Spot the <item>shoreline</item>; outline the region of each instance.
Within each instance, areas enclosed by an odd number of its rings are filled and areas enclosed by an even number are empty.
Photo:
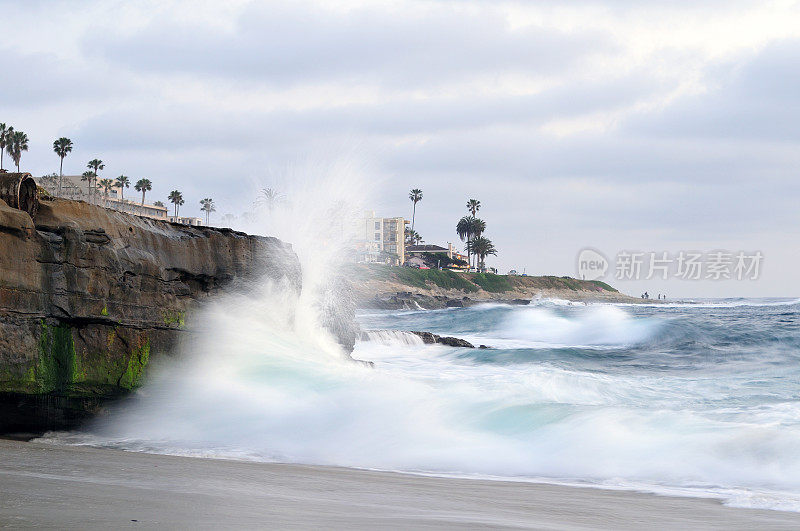
[[[482,275],[471,273],[458,273],[446,270],[419,270],[411,268],[360,264],[351,266],[349,271],[352,281],[352,290],[358,309],[441,309],[449,307],[466,307],[484,303],[500,303],[524,305],[536,298],[560,299],[575,302],[603,302],[637,304],[659,304],[667,301],[656,299],[644,299],[627,295],[601,281],[585,281],[567,277],[548,276]]]
[[[532,293],[523,292],[466,294],[462,292],[450,290],[430,290],[426,292],[406,287],[403,291],[384,291],[358,297],[356,306],[358,310],[405,310],[412,309],[431,310],[455,307],[468,307],[489,303],[525,306],[538,299],[547,300],[561,300],[576,303],[605,303],[639,305],[660,305],[675,301],[636,298],[619,293],[603,293],[560,290],[539,291]]]
[[[632,491],[501,480],[469,479],[311,465],[271,463],[149,454],[102,448],[65,446],[0,439],[0,526],[21,527],[38,526],[63,528],[156,527],[301,527],[324,526],[355,528],[397,527],[410,528],[487,526],[491,527],[580,529],[595,528],[752,528],[787,529],[800,527],[800,513],[726,507],[717,499],[657,495]]]

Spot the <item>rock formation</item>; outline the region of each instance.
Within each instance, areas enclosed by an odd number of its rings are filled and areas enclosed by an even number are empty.
[[[463,339],[449,336],[442,336],[424,331],[410,331],[410,333],[416,335],[422,339],[423,343],[428,344],[442,344],[447,346],[467,348],[476,348],[471,343]]]
[[[0,432],[67,427],[96,409],[102,402],[138,386],[150,358],[168,352],[180,338],[187,314],[197,303],[226,287],[235,287],[265,275],[300,290],[300,265],[290,246],[274,238],[253,236],[226,229],[186,226],[130,215],[77,201],[43,198],[33,206],[27,184],[15,189],[12,180],[23,181],[26,174],[0,174],[0,196],[12,202],[16,190],[22,190],[23,200],[12,207],[0,199]]]

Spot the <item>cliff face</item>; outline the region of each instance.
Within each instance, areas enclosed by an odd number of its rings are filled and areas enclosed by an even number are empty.
[[[252,236],[224,229],[184,226],[133,216],[80,202],[56,199],[40,201],[33,217],[0,201],[0,431],[68,427],[76,418],[90,413],[105,400],[138,386],[151,357],[168,352],[180,338],[187,314],[199,302],[222,289],[255,280],[263,275],[300,289],[300,265],[290,246],[274,238]]]

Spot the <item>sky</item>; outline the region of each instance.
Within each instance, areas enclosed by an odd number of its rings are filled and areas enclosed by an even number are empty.
[[[82,174],[87,161],[98,156],[105,162],[105,176],[147,177],[154,183],[149,198],[165,200],[170,190],[180,189],[187,201],[181,213],[200,215],[200,198],[213,197],[219,217],[248,210],[259,187],[290,188],[288,169],[310,160],[322,176],[326,161],[349,158],[372,194],[367,207],[386,217],[411,216],[409,188],[423,189],[415,224],[427,244],[458,242],[454,227],[469,198],[480,199],[488,236],[499,250],[488,262],[500,270],[575,276],[578,252],[587,247],[600,251],[612,264],[605,280],[628,293],[665,293],[671,297],[800,296],[800,2],[719,0],[643,2],[618,0],[530,1],[226,1],[0,1],[4,39],[0,40],[0,120],[28,134],[31,146],[21,162],[35,176],[59,171],[52,140],[67,135],[76,146],[65,162],[65,173]],[[634,280],[616,279],[615,259],[622,251],[676,255],[682,251],[763,253],[758,280],[655,278]]]

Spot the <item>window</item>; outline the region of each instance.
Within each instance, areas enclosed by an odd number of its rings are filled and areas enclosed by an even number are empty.
[[[374,238],[375,241],[380,241],[381,239],[381,234],[379,233],[375,233]]]
[[[376,230],[376,231],[381,229],[381,222],[377,221],[374,224],[374,230]]]

